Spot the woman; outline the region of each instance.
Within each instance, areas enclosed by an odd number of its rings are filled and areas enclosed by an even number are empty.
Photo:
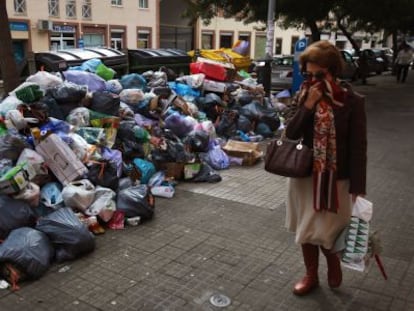
[[[402,46],[401,50],[398,52],[397,57],[395,62],[397,67],[397,75],[396,73],[397,83],[405,83],[410,65],[413,60],[413,53],[409,45],[408,45],[404,43]]]
[[[341,53],[329,41],[319,41],[310,45],[300,56],[299,62],[305,79],[298,93],[298,110],[288,123],[286,129],[286,137],[292,139],[303,138],[303,143],[312,148],[314,154],[313,169],[308,178],[288,178],[288,187],[286,225],[289,230],[296,233],[295,243],[301,244],[306,271],[305,277],[295,285],[292,293],[303,296],[319,285],[318,272],[319,248],[327,258],[328,272],[328,283],[331,288],[339,287],[342,281],[342,275],[339,257],[330,251],[338,235],[349,223],[352,210],[352,204],[358,195],[364,195],[366,190],[366,118],[363,98],[352,91],[349,86],[341,85],[337,79],[343,68]]]

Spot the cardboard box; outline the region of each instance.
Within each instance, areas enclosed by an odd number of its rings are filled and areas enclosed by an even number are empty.
[[[223,93],[225,92],[227,88],[227,84],[223,82],[213,81],[214,80],[205,79],[203,83],[203,90],[206,91],[214,92]]]
[[[87,173],[89,171],[86,167],[76,156],[72,150],[60,137],[55,134],[50,134],[36,146],[36,151],[43,156],[47,165],[60,182],[64,185],[66,185]]]
[[[7,171],[4,175],[0,177],[0,193],[7,194],[14,194],[19,192],[25,188],[28,184],[31,179],[35,174],[32,167],[26,163],[21,163],[23,164],[18,165]]]
[[[253,165],[259,160],[263,157],[263,151],[260,150],[259,143],[253,142],[245,142],[234,140],[229,140],[223,148],[222,148],[229,156],[241,158],[243,159],[242,165],[249,166]]]

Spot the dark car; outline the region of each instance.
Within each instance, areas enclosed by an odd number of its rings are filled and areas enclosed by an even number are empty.
[[[383,60],[384,62],[384,71],[387,71],[392,70],[394,53],[393,54],[393,50],[391,48],[387,48],[383,47],[385,48],[378,48],[373,50],[377,53],[378,53]]]
[[[380,50],[371,48],[369,49],[365,49],[361,50],[358,58],[358,62],[360,69],[361,70],[365,70],[367,75],[369,75],[373,73],[377,74],[381,74],[384,70],[384,60],[381,56]]]
[[[344,80],[348,80],[355,81],[359,76],[359,66],[357,62],[351,53],[345,50],[341,50],[341,54],[343,58],[344,62],[344,69],[342,73],[339,78]]]

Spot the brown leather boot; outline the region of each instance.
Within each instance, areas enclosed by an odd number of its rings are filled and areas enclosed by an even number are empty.
[[[320,247],[310,244],[302,244],[302,251],[305,265],[306,269],[306,274],[302,280],[295,284],[293,291],[294,294],[300,296],[305,295],[311,291],[315,288],[319,286],[318,273],[319,248]]]
[[[321,247],[321,249],[326,258],[327,262],[328,270],[328,283],[331,288],[337,288],[341,285],[342,281],[342,272],[341,267],[340,260],[337,254],[338,253],[331,253],[330,250]]]

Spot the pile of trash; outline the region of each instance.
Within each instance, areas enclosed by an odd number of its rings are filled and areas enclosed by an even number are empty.
[[[221,178],[218,171],[234,165],[254,165],[262,155],[256,142],[275,135],[280,126],[284,104],[275,105],[264,97],[263,87],[249,77],[241,77],[230,65],[201,58],[191,65],[191,75],[178,77],[168,68],[138,74],[132,73],[115,79],[115,72],[95,59],[85,62],[82,66],[59,73],[40,71],[31,76],[0,103],[0,242],[0,276],[12,284],[12,289],[17,289],[19,280],[40,278],[52,263],[75,259],[95,249],[95,235],[111,229],[123,229],[125,225],[136,225],[152,218],[155,210],[155,197],[173,198],[175,185],[180,181],[203,182],[219,182]]]

